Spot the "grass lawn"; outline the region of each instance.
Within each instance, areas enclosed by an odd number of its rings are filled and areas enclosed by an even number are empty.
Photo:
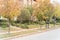
[[[46,27],[46,24],[42,25],[36,24],[31,24],[27,26],[30,28],[28,29],[38,28],[42,27]],[[13,26],[11,28],[10,26],[10,31],[18,31],[22,29],[23,28]],[[1,30],[8,31],[9,29],[9,27],[4,28],[0,27]],[[54,27],[54,24],[49,24],[50,27]],[[21,24],[20,23],[20,25],[21,25]]]
[[[10,31],[16,31],[20,30],[21,28],[18,29],[16,26],[16,28],[14,27],[10,27]],[[0,31],[3,30],[5,32],[7,32],[9,29],[9,27],[4,28],[0,27],[1,30]]]
[[[20,35],[29,34],[36,32],[38,32],[38,30],[27,30],[29,31],[24,31],[16,33],[11,33],[9,34],[11,35],[7,34],[0,35],[0,38],[4,38],[16,36]],[[30,28],[28,29],[39,28],[40,31],[40,28],[42,28],[42,30],[46,30],[46,26],[45,28],[46,25],[37,25],[39,24],[34,25],[36,24],[32,25],[32,24],[27,26]],[[17,29],[20,27],[14,28],[16,27],[11,27],[10,31],[20,31],[22,29]],[[8,31],[8,28],[2,28],[2,30]],[[52,24],[50,24],[50,27],[53,28],[55,26]],[[59,27],[60,27],[60,26],[59,25]],[[40,26],[41,26],[41,27],[40,27]]]

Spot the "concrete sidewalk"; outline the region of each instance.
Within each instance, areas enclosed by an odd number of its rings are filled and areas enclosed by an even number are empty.
[[[22,29],[18,31],[10,31],[9,33],[15,33],[26,31],[32,30],[36,30],[40,28],[35,28],[33,29]],[[9,32],[0,32],[0,35],[5,34],[9,34],[7,33]]]

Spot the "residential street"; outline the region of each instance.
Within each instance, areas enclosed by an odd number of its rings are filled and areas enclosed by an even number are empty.
[[[32,35],[21,37],[10,39],[11,40],[60,40],[60,29],[56,29],[54,30],[53,30],[45,32]]]
[[[60,0],[0,0],[0,40],[60,40]]]

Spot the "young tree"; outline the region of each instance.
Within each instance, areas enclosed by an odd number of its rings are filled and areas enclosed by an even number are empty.
[[[17,20],[22,22],[28,20],[29,22],[31,15],[30,10],[31,12],[30,8],[24,8],[21,10],[21,14],[19,15]]]
[[[45,20],[45,22],[47,22],[47,20],[49,20],[48,23],[49,22],[52,15],[53,13],[53,6],[50,2],[50,0],[45,0],[47,1],[40,1],[40,3],[37,3],[39,4],[35,6],[35,13],[39,21],[40,20],[42,20],[40,21]],[[48,26],[45,27],[49,28],[50,27]],[[47,24],[47,23],[46,23],[46,24]],[[49,25],[49,23],[48,24]]]

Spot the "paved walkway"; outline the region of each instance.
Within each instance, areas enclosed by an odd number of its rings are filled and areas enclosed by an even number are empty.
[[[35,30],[39,28],[35,28],[33,29],[22,29],[19,31],[10,31],[10,33],[14,33],[26,31],[33,30]],[[1,32],[0,35],[3,34],[8,34],[8,32]]]

